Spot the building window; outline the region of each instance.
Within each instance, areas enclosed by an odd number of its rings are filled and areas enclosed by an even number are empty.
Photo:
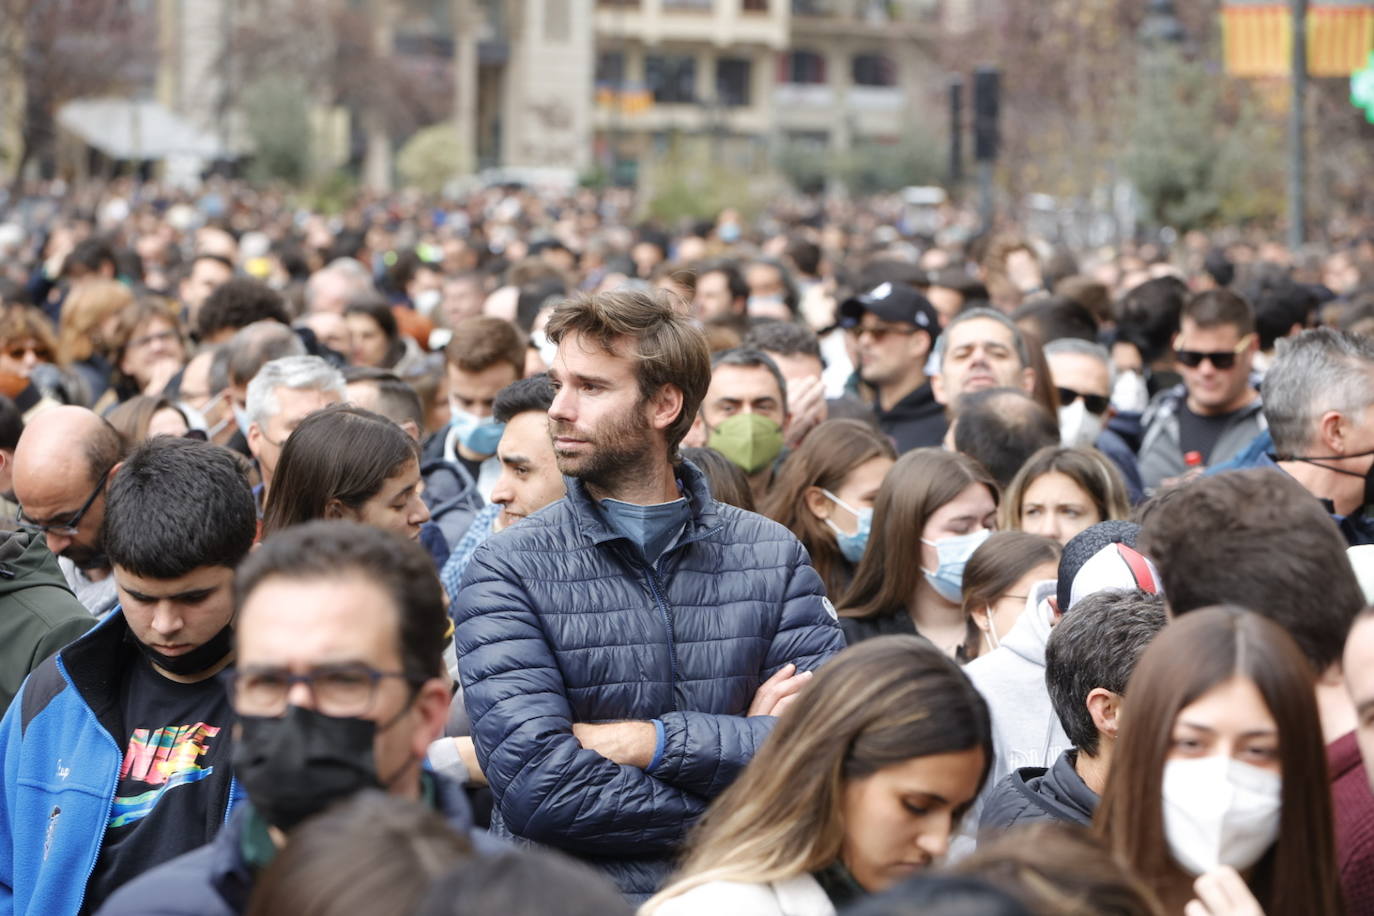
[[[852,60],[852,80],[856,86],[891,87],[897,84],[896,68],[892,60],[883,54],[856,54]]]
[[[826,68],[824,56],[812,51],[798,50],[783,55],[780,59],[779,81],[783,83],[800,84],[824,84],[826,80]]]
[[[625,83],[625,58],[623,52],[603,52],[597,55],[595,74],[595,86],[617,88]]]
[[[701,12],[708,13],[712,11],[713,0],[663,0],[663,8],[670,11]]]
[[[688,55],[650,55],[645,58],[645,78],[656,103],[694,103],[696,99],[696,58]]]
[[[750,60],[738,58],[719,58],[716,63],[716,96],[718,104],[724,107],[748,107],[751,103],[751,81],[752,69]]]
[[[741,4],[743,11],[747,12],[768,13],[768,0],[741,0]]]

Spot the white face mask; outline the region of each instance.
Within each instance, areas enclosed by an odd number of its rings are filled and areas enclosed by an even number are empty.
[[[424,316],[428,317],[438,305],[442,299],[442,294],[440,290],[430,289],[419,292],[414,299],[414,305],[417,312]]]
[[[1142,374],[1134,371],[1124,371],[1119,373],[1112,390],[1111,404],[1120,413],[1142,413],[1149,404],[1148,386]]]
[[[1162,781],[1164,828],[1170,853],[1180,866],[1197,876],[1224,864],[1242,871],[1254,865],[1276,841],[1280,826],[1282,780],[1278,774],[1220,755],[1202,758],[1167,760]]]
[[[1102,430],[1103,418],[1089,413],[1082,398],[1078,398],[1067,406],[1063,406],[1058,409],[1058,416],[1062,446],[1069,448],[1092,448]]]

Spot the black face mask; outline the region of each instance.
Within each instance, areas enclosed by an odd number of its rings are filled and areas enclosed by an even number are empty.
[[[1360,514],[1374,507],[1374,463],[1363,473],[1330,466],[1319,462],[1332,461],[1365,456],[1374,456],[1374,450],[1340,456],[1276,456],[1275,461],[1290,461],[1308,463],[1342,475],[1357,477],[1364,479],[1364,493],[1361,505],[1352,515]]]
[[[379,727],[368,719],[330,717],[304,707],[290,706],[281,717],[240,716],[241,733],[234,746],[233,767],[252,804],[269,824],[287,832],[310,816],[363,789],[380,787],[372,746]]]
[[[224,659],[233,648],[233,631],[231,625],[227,624],[217,634],[204,644],[188,652],[175,656],[168,656],[161,653],[137,640],[134,641],[144,656],[156,666],[169,673],[179,676],[189,676],[205,671]]]

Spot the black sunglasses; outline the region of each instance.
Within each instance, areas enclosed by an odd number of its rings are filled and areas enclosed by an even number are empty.
[[[1057,387],[1057,391],[1060,405],[1066,407],[1070,405],[1080,398],[1082,399],[1088,412],[1095,415],[1104,414],[1110,404],[1110,399],[1106,396],[1081,393],[1065,387]]]
[[[1252,335],[1247,334],[1238,343],[1233,350],[1212,352],[1176,349],[1175,357],[1179,363],[1188,368],[1197,368],[1205,358],[1218,370],[1228,370],[1234,367],[1237,357],[1249,347]]]

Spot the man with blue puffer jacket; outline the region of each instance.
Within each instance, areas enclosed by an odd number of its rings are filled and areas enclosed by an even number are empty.
[[[94,911],[115,889],[148,869],[211,840],[239,795],[230,767],[233,714],[219,675],[232,663],[233,575],[255,540],[256,514],[252,491],[235,458],[217,445],[159,436],[135,450],[111,475],[102,536],[121,604],[101,624],[42,664],[28,677],[0,725],[0,913],[38,913],[54,916]]]
[[[845,645],[832,609],[800,543],[781,525],[713,500],[703,473],[676,455],[711,381],[708,348],[702,331],[649,292],[617,291],[567,301],[552,314],[545,332],[559,347],[549,374],[557,396],[548,412],[554,450],[568,496],[490,538],[470,559],[455,604],[460,671],[474,737],[453,740],[493,787],[493,830],[558,848],[603,869],[630,898],[644,899],[662,883],[692,823],[745,766],[813,670]]]

